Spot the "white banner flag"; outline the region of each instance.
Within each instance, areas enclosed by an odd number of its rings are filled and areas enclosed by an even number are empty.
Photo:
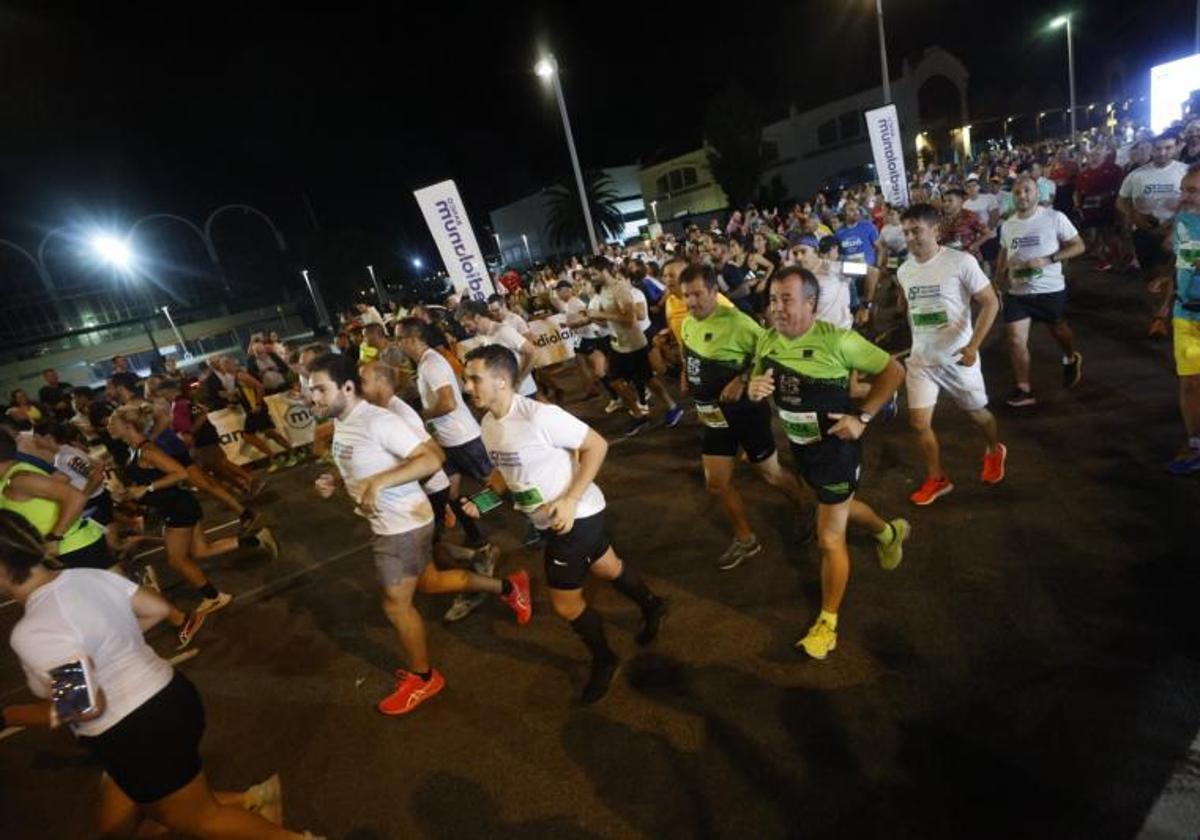
[[[275,427],[280,430],[293,448],[312,444],[314,438],[315,420],[309,408],[302,400],[287,393],[280,393],[264,398]]]
[[[870,137],[877,177],[885,200],[892,205],[909,206],[908,186],[903,153],[903,146],[896,107],[891,104],[883,107],[867,111],[865,117]]]
[[[496,291],[456,186],[451,179],[413,192],[438,248],[440,256],[459,295],[478,300],[485,300]]]

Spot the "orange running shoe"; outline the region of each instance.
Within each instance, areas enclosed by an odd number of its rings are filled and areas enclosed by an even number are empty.
[[[457,524],[457,518],[453,510],[447,505],[444,511],[443,520],[443,526],[445,530],[451,530],[455,528]]]
[[[1007,451],[1006,446],[1002,443],[998,443],[994,452],[989,453],[985,450],[982,463],[981,480],[986,484],[997,484],[1005,478],[1005,466]]]
[[[524,569],[506,576],[512,587],[510,594],[502,596],[501,600],[513,609],[516,614],[518,625],[526,625],[531,619],[533,610],[530,592],[530,583],[528,574]]]
[[[936,499],[954,490],[954,485],[947,477],[931,477],[926,480],[917,491],[910,495],[910,500],[917,505],[924,506],[931,505]]]
[[[432,669],[430,678],[426,681],[416,674],[401,670],[396,671],[396,687],[393,693],[380,701],[377,705],[378,710],[385,715],[402,715],[410,712],[422,703],[439,693],[445,686],[444,678],[436,669]]]

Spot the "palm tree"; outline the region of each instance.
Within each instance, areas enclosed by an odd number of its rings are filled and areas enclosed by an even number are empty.
[[[547,215],[546,232],[550,241],[558,248],[568,248],[589,241],[575,180],[547,189]],[[584,172],[584,184],[593,221],[602,237],[619,237],[623,233],[625,225],[622,215],[615,203],[618,198],[615,186],[607,174],[601,171]]]

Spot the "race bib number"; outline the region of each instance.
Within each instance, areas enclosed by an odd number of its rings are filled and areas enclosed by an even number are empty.
[[[932,306],[921,310],[913,309],[911,316],[914,331],[923,332],[933,332],[941,329],[948,325],[948,315],[944,307],[938,306]]]
[[[1027,280],[1032,280],[1041,277],[1043,273],[1042,268],[1031,267],[1012,270],[1012,276],[1016,279]]]
[[[789,441],[798,445],[808,445],[821,439],[818,417],[816,412],[796,412],[781,410],[778,413]]]
[[[728,428],[729,425],[720,406],[712,403],[698,403],[696,405],[697,413],[701,421],[706,427],[718,429]]]
[[[544,499],[540,491],[536,486],[528,488],[512,491],[514,506],[517,510],[524,511],[530,511],[539,507],[544,503]]]
[[[689,354],[686,358],[686,375],[690,384],[695,385],[699,385],[701,381],[701,360],[698,358]]]

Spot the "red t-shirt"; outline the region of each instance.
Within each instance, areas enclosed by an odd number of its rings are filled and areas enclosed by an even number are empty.
[[[192,428],[192,421],[191,402],[187,399],[182,397],[175,400],[172,405],[172,426],[174,431],[178,434],[190,433]]]
[[[1085,214],[1099,210],[1108,210],[1115,206],[1116,197],[1124,178],[1124,171],[1113,162],[1106,160],[1100,167],[1086,167],[1080,171],[1077,179],[1076,186],[1081,208]]]
[[[1065,186],[1071,184],[1076,178],[1079,172],[1079,165],[1073,161],[1069,161],[1065,163],[1056,162],[1047,176],[1059,186]]]
[[[509,271],[499,277],[499,281],[510,294],[514,293],[521,287],[520,276],[516,271]]]

